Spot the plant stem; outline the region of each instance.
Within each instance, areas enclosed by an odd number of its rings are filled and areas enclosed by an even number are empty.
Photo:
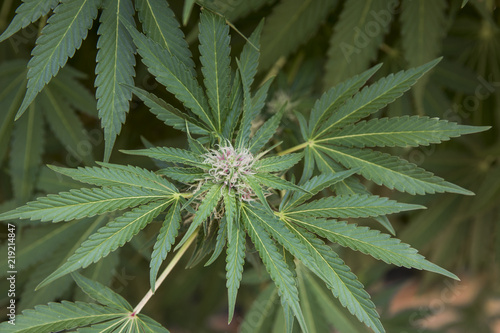
[[[298,145],[285,150],[280,152],[276,155],[281,156],[282,156],[299,150],[304,148],[311,144],[309,141]]]
[[[179,250],[165,269],[155,283],[156,289],[160,286],[165,279],[173,269],[178,262],[185,253],[196,237],[198,232],[195,232],[186,242]],[[134,309],[132,315],[134,316],[138,314],[146,304],[152,296],[155,293],[150,289],[147,293]]]

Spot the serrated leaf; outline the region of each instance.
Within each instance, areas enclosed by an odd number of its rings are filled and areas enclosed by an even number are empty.
[[[125,330],[125,326],[129,319],[123,318],[119,318],[117,319],[111,320],[101,323],[95,324],[89,327],[84,327],[77,330],[78,333],[111,333],[118,332],[121,330]]]
[[[313,136],[325,120],[347,100],[353,96],[382,65],[380,64],[369,69],[364,72],[353,77],[333,87],[323,94],[315,103],[310,113],[308,133],[308,138]]]
[[[168,211],[153,248],[153,252],[151,256],[150,267],[150,280],[151,290],[155,292],[155,287],[156,277],[161,264],[165,259],[172,246],[175,241],[175,237],[177,236],[181,221],[180,208],[179,202],[175,201]]]
[[[122,246],[141,230],[165,209],[171,202],[171,200],[167,201],[162,200],[143,205],[133,209],[130,211],[110,222],[88,238],[75,252],[68,260],[65,264],[60,267],[43,281],[39,284],[38,289],[55,280],[80,268],[84,268],[106,256],[111,252]]]
[[[44,114],[53,133],[63,146],[79,163],[83,161],[86,164],[92,164],[94,160],[92,154],[93,147],[79,118],[69,106],[65,99],[54,90],[52,82],[40,92],[38,99]]]
[[[293,153],[282,156],[275,156],[257,160],[254,165],[255,169],[261,172],[276,172],[283,171],[287,170],[299,162],[303,157],[303,153]]]
[[[311,198],[322,190],[331,186],[341,181],[354,174],[358,170],[347,170],[336,173],[323,173],[319,175],[314,177],[308,181],[304,183],[301,187],[307,193],[301,192],[295,192],[290,199],[283,207],[281,210],[285,211],[289,208],[296,206],[302,203]]]
[[[390,3],[384,0],[375,0],[369,1],[359,0],[347,1],[334,28],[334,31],[329,42],[329,48],[327,52],[328,58],[326,65],[326,72],[324,76],[325,87],[329,87],[337,84],[368,68],[370,62],[375,60],[379,46],[382,42],[385,34],[389,29],[395,10],[395,3]]]
[[[229,27],[225,22],[224,18],[209,11],[203,11],[200,16],[200,23],[199,27],[200,31],[199,40],[200,61],[202,65],[202,71],[204,78],[204,84],[215,123],[218,130],[222,132],[223,118],[226,112],[230,90],[229,82],[231,77],[230,58],[230,46]]]
[[[356,124],[347,126],[339,130],[332,132],[330,137],[316,141],[322,142],[350,147],[392,147],[396,146],[403,147],[411,146],[428,145],[432,143],[440,143],[448,140],[452,137],[457,137],[465,134],[476,133],[489,129],[489,127],[483,126],[467,126],[434,118],[413,116],[411,117],[406,116],[402,117],[374,119],[367,122],[363,121]]]
[[[190,237],[196,230],[212,213],[216,207],[222,195],[221,184],[215,184],[210,187],[203,200],[199,206],[194,217],[193,221],[183,237],[177,246],[176,249],[180,248]]]
[[[107,306],[127,312],[127,311],[131,312],[133,308],[124,298],[107,287],[98,282],[92,280],[78,273],[72,273],[72,277],[80,288],[90,297],[101,304]]]
[[[204,167],[203,161],[200,156],[191,152],[190,151],[176,148],[164,147],[154,147],[154,148],[134,150],[121,150],[121,152],[132,155],[145,156],[162,161],[176,163],[180,163],[197,167]]]
[[[127,186],[141,188],[168,193],[173,193],[178,191],[170,182],[150,171],[142,168],[131,166],[124,166],[113,164],[101,163],[101,167],[80,167],[76,169],[70,168],[65,168],[48,165],[54,171],[84,183],[100,186]]]
[[[48,19],[47,24],[42,30],[41,35],[36,42],[36,46],[32,52],[33,56],[28,64],[29,70],[27,76],[28,80],[27,91],[21,106],[16,116],[16,119],[20,117],[28,107],[34,100],[36,96],[42,89],[59,70],[81,45],[82,40],[86,38],[88,30],[91,28],[93,20],[96,18],[100,0],[66,0],[59,4],[54,10],[53,15]]]
[[[24,118],[17,121],[14,128],[11,154],[9,163],[11,179],[15,199],[20,203],[24,203],[30,199],[36,183],[36,178],[41,164],[44,145],[44,124],[38,103],[29,107],[28,111]]]
[[[129,108],[129,103],[132,97],[131,92],[123,84],[134,85],[135,47],[131,37],[124,26],[119,22],[126,22],[131,25],[136,26],[133,18],[134,10],[132,0],[105,0],[100,18],[100,24],[98,32],[99,37],[97,45],[98,51],[97,55],[96,76],[95,80],[97,104],[102,126],[104,130],[105,144],[104,161],[108,162],[117,136],[120,132]]]
[[[361,321],[376,332],[385,332],[380,320],[374,304],[370,299],[370,295],[365,291],[362,283],[358,280],[356,276],[337,254],[328,246],[324,244],[321,240],[305,230],[297,228],[288,222],[286,222],[288,227],[293,234],[307,247],[309,252],[317,263],[317,270],[311,270],[324,281],[333,294],[341,303],[345,307]],[[312,266],[302,262],[307,267]]]
[[[293,191],[306,192],[305,190],[298,186],[286,180],[272,174],[266,173],[257,173],[252,176],[257,180],[257,181],[265,186],[276,189]]]
[[[223,132],[222,134],[224,138],[228,140],[232,139],[233,135],[235,129],[239,118],[242,111],[243,95],[243,89],[240,76],[240,72],[236,71],[233,77],[231,84],[231,90],[229,98],[229,105],[227,109],[228,111],[225,117]]]
[[[327,197],[313,201],[309,203],[303,204],[286,212],[286,216],[303,217],[317,217],[340,218],[353,218],[370,217],[391,214],[405,211],[426,208],[419,205],[402,203],[383,197],[372,195],[366,195],[354,194],[352,195],[340,195]]]
[[[184,106],[197,115],[211,129],[218,132],[211,116],[209,106],[205,95],[195,78],[190,71],[177,57],[173,56],[163,47],[140,33],[133,27],[125,24],[133,38],[143,62],[147,67],[149,72],[154,75],[157,81],[165,86],[167,90],[174,94],[178,100],[182,102]]]
[[[388,234],[381,233],[377,230],[372,230],[367,227],[362,227],[341,221],[314,220],[289,218],[291,221],[331,241],[352,249],[372,256],[387,263],[410,268],[422,269],[444,275],[454,279],[459,279],[455,275],[440,267],[427,261],[424,257],[417,253],[415,249],[395,238],[391,238]]]
[[[50,303],[47,305],[42,305],[36,306],[34,310],[25,310],[22,315],[16,315],[15,326],[7,322],[3,322],[0,326],[1,332],[34,333],[65,330],[110,320],[126,316],[127,314],[117,310],[97,305],[80,302],[75,303],[64,301],[60,303]]]
[[[350,99],[323,124],[315,137],[315,139],[332,130],[355,122],[379,110],[399,97],[413,85],[415,84],[418,79],[438,63],[441,57],[430,62],[418,67],[392,74],[379,80],[375,83],[367,87]]]
[[[280,123],[282,117],[285,111],[285,105],[283,105],[279,111],[268,120],[259,128],[251,139],[248,148],[252,154],[255,154],[261,150],[265,145],[272,137],[275,133]]]
[[[231,229],[231,235],[227,236],[231,238],[231,242],[228,241],[226,263],[226,277],[227,281],[226,286],[228,290],[228,324],[232,321],[236,302],[237,294],[242,276],[245,256],[245,233],[243,228],[241,225],[239,220],[232,221],[233,225]]]
[[[224,217],[220,220],[218,231],[217,229],[217,234],[215,246],[212,254],[208,261],[203,265],[206,267],[210,265],[216,261],[219,257],[223,250],[226,245],[227,235],[227,220],[224,215]]]
[[[458,186],[448,182],[417,166],[395,156],[367,149],[362,150],[352,148],[319,146],[317,147],[347,168],[360,168],[360,174],[379,185],[383,185],[391,189],[395,189],[412,194],[438,193],[447,192],[469,195],[473,193]]]
[[[284,0],[274,7],[272,14],[268,16],[262,35],[262,45],[261,64],[260,69],[265,70],[272,66],[279,57],[286,57],[309,39],[317,31],[328,15],[330,11],[337,3],[337,1],[327,0],[321,0],[317,1],[309,0],[304,1],[298,0]]]
[[[233,0],[220,0],[216,1],[206,0],[196,0],[196,2],[202,6],[222,15],[232,22],[247,15],[248,14],[256,11],[260,8],[266,5],[276,1],[277,0],[259,0],[247,1],[239,3],[234,3]]]
[[[232,236],[235,234],[233,229],[234,225],[240,221],[239,216],[239,206],[237,201],[235,195],[225,188],[223,194],[224,205],[226,222],[227,228],[227,235],[228,243],[232,243]]]
[[[184,38],[184,35],[181,29],[173,11],[169,7],[168,2],[160,0],[138,0],[136,3],[136,9],[138,13],[138,17],[142,24],[142,28],[148,37],[165,48],[172,55],[176,57],[194,74],[194,65],[188,45]]]
[[[189,130],[190,133],[203,135],[207,135],[209,131],[206,126],[187,114],[177,109],[151,93],[133,86],[128,86],[136,96],[137,96],[150,108],[150,112],[156,115],[156,117],[167,125],[179,130],[185,131]]]
[[[0,42],[5,40],[17,32],[21,29],[26,27],[37,20],[41,17],[47,14],[50,10],[54,9],[59,2],[59,0],[25,0],[16,10],[16,14],[5,31],[0,35]]]
[[[265,324],[267,319],[274,314],[279,295],[278,288],[273,284],[269,284],[257,297],[250,308],[246,313],[240,329],[241,332],[256,333],[266,332]]]
[[[196,181],[203,180],[206,174],[202,169],[196,168],[182,168],[171,167],[167,168],[161,169],[156,172],[159,174],[164,175],[174,180],[184,183],[191,183]]]
[[[94,216],[103,213],[135,206],[153,201],[162,199],[166,200],[172,196],[161,193],[160,195],[158,192],[139,188],[123,187],[117,186],[115,187],[110,187],[74,190],[44,197],[40,197],[35,201],[29,202],[24,206],[18,208],[12,211],[0,214],[0,220],[17,219],[15,218],[57,222]]]
[[[255,246],[268,272],[275,283],[284,302],[289,305],[304,332],[308,332],[299,303],[297,287],[292,273],[283,259],[282,256],[274,244],[268,233],[262,227],[259,222],[254,220],[253,215],[250,215],[251,209],[244,206],[241,212],[242,221],[245,225],[247,232]]]

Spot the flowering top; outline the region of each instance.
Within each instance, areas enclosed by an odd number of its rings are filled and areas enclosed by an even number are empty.
[[[248,184],[245,183],[244,178],[251,175],[255,174],[253,167],[255,159],[248,149],[243,148],[235,149],[230,143],[226,146],[219,146],[218,150],[213,149],[203,155],[205,164],[211,165],[211,168],[208,173],[209,177],[205,180],[210,180],[215,183],[221,183],[228,188],[228,190],[234,189],[241,199],[246,201],[250,201],[254,200],[255,194]]]

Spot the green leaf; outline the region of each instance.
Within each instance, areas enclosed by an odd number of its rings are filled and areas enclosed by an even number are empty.
[[[161,169],[156,172],[159,174],[164,175],[174,180],[184,183],[190,183],[204,179],[206,174],[204,171],[198,168],[182,168],[170,167],[168,168]]]
[[[208,135],[209,132],[205,125],[187,114],[177,109],[164,101],[153,94],[133,86],[128,86],[133,92],[137,96],[150,108],[150,112],[156,115],[156,117],[167,125],[179,130],[185,131],[189,130],[190,133],[204,135]]]
[[[387,263],[410,268],[422,269],[444,275],[454,279],[459,279],[455,275],[440,267],[427,261],[424,257],[417,253],[415,249],[395,238],[391,238],[388,234],[381,233],[377,230],[372,230],[367,227],[361,227],[341,221],[332,221],[313,219],[298,219],[290,218],[291,221],[331,241],[352,249],[372,256]]]
[[[180,208],[178,201],[175,201],[168,211],[153,248],[153,252],[151,256],[150,267],[150,280],[151,290],[155,291],[155,287],[156,277],[161,264],[165,259],[173,244],[178,233],[181,221]]]
[[[118,310],[97,305],[80,302],[73,303],[71,302],[63,301],[60,303],[50,303],[47,305],[42,305],[36,306],[34,310],[25,310],[22,315],[16,315],[15,326],[7,322],[0,323],[0,329],[3,332],[30,333],[47,332],[54,332],[88,325],[118,318],[128,315]]]
[[[206,267],[210,265],[216,261],[222,252],[225,246],[226,246],[227,232],[227,220],[224,215],[224,217],[220,219],[219,227],[217,233],[216,243],[212,255],[209,259],[205,264],[204,266]]]
[[[285,105],[283,105],[280,110],[262,125],[256,132],[250,141],[248,150],[249,149],[252,154],[255,154],[261,150],[265,145],[272,137],[274,135],[280,124],[281,119],[285,111]]]
[[[356,124],[347,126],[340,130],[332,132],[329,138],[317,140],[316,142],[322,142],[350,147],[384,147],[388,146],[392,147],[396,146],[405,147],[410,146],[415,147],[421,145],[428,145],[431,143],[440,143],[448,140],[452,137],[457,137],[466,134],[481,132],[491,128],[486,126],[467,126],[434,118],[413,116],[411,117],[405,116],[403,117],[373,119],[367,122],[363,121]]]
[[[26,27],[48,13],[49,11],[54,9],[59,2],[59,0],[25,0],[16,10],[16,14],[5,31],[0,35],[0,43],[13,35],[21,29]]]
[[[60,142],[69,153],[79,162],[83,161],[87,164],[93,164],[92,148],[93,147],[79,118],[62,97],[54,87],[52,82],[41,91],[39,98],[39,102],[43,110],[43,112],[52,131]]]
[[[256,94],[252,97],[248,96],[244,97],[244,104],[242,118],[236,140],[235,147],[245,147],[250,137],[251,129],[251,125],[252,121],[256,118],[262,109],[265,105],[265,102],[269,88],[272,82],[272,79],[268,79],[259,89]],[[245,90],[245,85],[243,85],[243,86]]]
[[[399,97],[413,85],[424,74],[437,64],[441,59],[441,57],[422,66],[393,74],[379,80],[375,83],[367,87],[350,99],[323,124],[315,138],[319,137],[333,129],[340,128],[344,126],[355,122],[379,110]]]
[[[240,329],[241,332],[250,333],[256,333],[267,332],[266,325],[267,319],[274,314],[279,294],[278,288],[273,284],[269,284],[257,297],[250,308],[246,313]]]
[[[145,332],[164,333],[168,333],[170,332],[158,323],[149,317],[139,313],[138,317],[140,321],[140,323],[141,329]]]
[[[247,1],[236,3],[231,0],[220,0],[216,1],[210,0],[196,0],[196,2],[202,6],[222,15],[232,22],[249,14],[256,11],[260,8],[275,1],[276,0],[259,0]]]
[[[81,289],[90,297],[101,304],[107,306],[127,312],[132,312],[133,308],[124,298],[107,287],[98,282],[92,280],[78,273],[72,273],[72,277]]]
[[[405,211],[425,208],[424,206],[400,203],[396,201],[383,197],[372,195],[366,195],[355,194],[351,195],[340,195],[327,197],[310,202],[291,209],[286,214],[287,216],[314,217],[343,218],[356,218],[376,216],[391,214]]]
[[[182,24],[185,26],[189,20],[192,10],[196,1],[194,0],[188,0],[184,2],[183,13],[183,17]]]
[[[305,190],[298,186],[286,180],[272,174],[266,173],[257,173],[252,176],[257,179],[257,181],[265,186],[275,189],[284,190],[306,192]]]
[[[473,193],[458,186],[450,183],[417,166],[395,156],[367,149],[362,150],[352,148],[317,146],[323,151],[328,154],[331,158],[348,168],[361,168],[359,172],[363,176],[379,185],[383,185],[391,189],[395,189],[412,194],[438,193],[447,192],[469,195]]]
[[[218,130],[222,131],[223,120],[228,104],[228,99],[230,91],[231,68],[230,67],[230,46],[229,27],[225,22],[224,18],[209,11],[203,11],[200,16],[200,32],[199,39],[200,61],[202,65],[202,71],[204,78],[204,84],[215,123]]]
[[[67,61],[68,58],[73,56],[75,51],[80,47],[82,40],[86,38],[88,31],[97,15],[100,0],[66,0],[58,5],[54,10],[54,14],[48,19],[47,24],[42,30],[40,37],[36,41],[36,46],[32,52],[33,56],[28,64],[29,71],[27,75],[28,80],[27,91],[21,106],[16,116],[16,119],[20,117],[28,107],[34,100],[36,96],[42,89]]]
[[[231,90],[229,100],[228,112],[226,116],[223,131],[223,138],[229,140],[233,138],[234,131],[237,126],[237,122],[242,111],[243,95],[243,88],[241,83],[240,72],[236,71],[231,84]]]
[[[157,0],[138,0],[135,3],[139,19],[142,24],[142,28],[146,35],[154,41],[163,47],[173,56],[180,60],[194,75],[194,65],[188,45],[184,38],[184,35],[175,16],[174,12],[170,9],[167,1]]]
[[[319,175],[314,177],[300,186],[305,192],[295,192],[287,203],[283,206],[282,211],[286,211],[287,209],[298,205],[302,203],[311,198],[322,190],[331,186],[338,182],[342,181],[357,172],[357,170],[351,170],[343,171],[336,173],[323,173]]]
[[[303,153],[294,153],[281,156],[275,156],[267,158],[257,160],[254,165],[255,169],[261,172],[274,172],[283,171],[287,170],[300,161],[304,157]]]
[[[217,132],[217,129],[210,115],[209,106],[205,94],[188,68],[176,57],[172,55],[163,47],[140,33],[132,26],[125,24],[133,38],[143,62],[147,67],[149,72],[154,75],[157,81],[165,86],[167,90],[174,94],[178,100],[182,102],[186,108],[190,110],[198,116],[211,129]]]
[[[312,137],[325,120],[347,100],[357,93],[362,86],[366,84],[367,80],[383,65],[379,64],[366,71],[347,80],[333,87],[323,94],[315,103],[311,111],[309,122],[308,137]]]
[[[335,26],[329,42],[329,48],[327,52],[328,58],[326,64],[326,72],[324,76],[325,87],[333,86],[368,68],[371,62],[375,60],[380,45],[383,41],[384,36],[389,29],[393,16],[397,9],[394,7],[398,4],[381,0],[374,0],[368,1],[360,0],[346,1]]]
[[[255,246],[268,272],[278,288],[281,297],[285,303],[289,305],[304,332],[308,332],[299,303],[297,287],[292,273],[289,269],[287,264],[282,258],[282,256],[267,232],[263,228],[260,223],[254,219],[254,215],[250,215],[252,210],[243,205],[241,212],[242,220],[245,225],[247,232]]]
[[[279,57],[286,57],[293,52],[302,44],[308,41],[320,27],[326,19],[331,10],[337,3],[337,1],[327,0],[318,0],[320,1],[308,0],[304,1],[298,0],[284,0],[274,7],[272,14],[268,16],[262,35],[262,53],[261,70],[265,70],[272,66]]]
[[[126,22],[131,25],[135,25],[133,17],[134,11],[132,0],[104,0],[102,12],[100,16],[100,24],[98,32],[99,37],[97,45],[98,51],[97,55],[96,76],[95,82],[97,103],[101,124],[104,130],[105,144],[104,161],[108,161],[117,136],[120,132],[129,108],[129,102],[132,98],[131,91],[122,84],[134,85],[135,48],[131,36],[127,33],[126,29],[120,22]]]
[[[230,222],[234,224],[231,229],[231,235],[228,234],[228,238],[232,241],[228,241],[226,263],[226,277],[227,281],[226,286],[228,290],[228,304],[229,308],[228,313],[228,323],[232,322],[236,302],[237,294],[242,276],[245,256],[245,233],[239,221],[238,219]]]
[[[162,161],[176,163],[180,163],[197,167],[205,167],[202,160],[199,155],[193,153],[187,150],[180,149],[176,148],[164,147],[154,147],[154,148],[134,150],[121,150],[123,153],[132,155],[145,156]]]
[[[38,289],[59,278],[80,268],[84,268],[106,256],[111,252],[122,246],[141,230],[165,209],[171,202],[171,200],[167,201],[162,200],[143,205],[133,209],[130,211],[110,222],[88,238],[75,252],[68,260],[68,261],[39,284]]]
[[[123,187],[117,187],[110,187],[74,190],[44,197],[40,197],[35,201],[29,202],[24,206],[18,208],[12,211],[0,214],[0,220],[17,219],[15,218],[57,222],[93,216],[107,212],[131,207],[161,199],[166,200],[172,197],[163,193],[159,194],[158,192],[139,188]]]
[[[183,245],[190,237],[196,230],[212,213],[216,207],[222,195],[221,184],[217,184],[212,186],[211,186],[197,210],[192,223],[179,243],[176,248],[177,249]]]
[[[250,93],[250,89],[254,81],[254,78],[257,72],[257,68],[259,63],[260,51],[260,41],[262,29],[264,25],[264,21],[262,19],[259,24],[248,39],[244,46],[239,58],[239,71],[241,74],[241,80],[243,84],[244,95],[249,97]]]
[[[227,229],[227,233],[228,243],[232,243],[232,237],[234,233],[233,226],[240,221],[239,216],[239,206],[237,201],[235,195],[225,188],[223,194],[224,205]]]
[[[345,307],[361,321],[376,332],[385,332],[381,323],[374,304],[370,299],[370,295],[364,290],[364,286],[350,269],[332,249],[312,234],[302,229],[299,229],[287,222],[288,227],[295,236],[305,245],[317,264],[317,268],[312,267],[306,262],[302,263],[309,268],[324,281],[333,294],[341,303]]]
[[[36,104],[29,107],[28,113],[23,118],[16,122],[13,135],[13,140],[10,159],[9,163],[11,179],[13,187],[14,196],[19,203],[24,203],[30,199],[36,183],[36,179],[42,160],[44,137],[44,123],[39,105]]]
[[[101,163],[101,167],[80,167],[76,169],[70,168],[65,168],[49,165],[49,169],[84,183],[100,186],[127,186],[152,190],[171,194],[177,192],[176,188],[169,182],[155,173],[142,168],[131,166],[124,166],[113,164]]]

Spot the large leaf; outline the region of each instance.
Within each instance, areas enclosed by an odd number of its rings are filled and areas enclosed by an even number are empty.
[[[190,151],[176,148],[164,147],[154,147],[154,148],[134,150],[122,150],[121,152],[133,155],[145,156],[159,160],[167,162],[178,163],[199,167],[204,167],[203,161],[200,156]]]
[[[29,70],[27,76],[28,80],[27,91],[22,104],[15,118],[20,117],[42,89],[67,61],[68,58],[73,56],[75,51],[80,47],[82,40],[86,38],[88,31],[97,15],[97,10],[101,0],[65,0],[54,9],[54,14],[48,19],[48,23],[42,30],[41,36],[37,40],[37,44],[32,53],[33,56],[28,64]]]
[[[383,185],[391,189],[396,188],[398,191],[407,192],[411,194],[439,193],[446,192],[458,193],[470,196],[473,193],[446,181],[419,167],[395,156],[367,149],[362,150],[353,148],[317,146],[323,151],[336,161],[348,168],[360,168],[359,173],[368,179],[373,181],[379,185]]]
[[[261,172],[275,172],[287,170],[299,162],[303,157],[303,153],[294,153],[281,156],[275,156],[257,160],[254,165],[255,169]]]
[[[203,91],[188,67],[176,57],[171,54],[164,47],[138,32],[132,25],[126,25],[133,38],[143,62],[147,67],[149,72],[155,76],[156,80],[162,84],[172,93],[190,110],[198,116],[211,130],[218,131],[211,116],[209,104]]]
[[[135,47],[131,38],[126,29],[119,21],[127,22],[132,25],[134,24],[133,16],[134,8],[131,0],[103,0],[104,7],[100,19],[99,34],[96,72],[97,76],[95,82],[96,90],[97,106],[101,120],[101,124],[104,130],[105,144],[104,162],[109,160],[116,137],[120,132],[129,108],[129,102],[132,97],[130,90],[122,84],[133,85],[135,58]]]
[[[167,214],[160,230],[151,255],[150,268],[150,280],[151,290],[155,291],[155,283],[157,274],[161,264],[166,257],[172,246],[175,241],[175,237],[177,236],[181,221],[180,208],[178,201],[174,201]]]
[[[312,219],[301,219],[289,218],[290,221],[315,233],[331,241],[364,253],[372,256],[387,263],[410,268],[422,269],[444,275],[454,279],[458,279],[455,275],[440,267],[427,261],[422,255],[418,254],[417,250],[395,238],[391,238],[388,234],[381,233],[377,230],[372,230],[367,227],[362,227],[341,221],[332,221]]]
[[[448,140],[452,137],[457,137],[466,134],[475,133],[489,129],[489,127],[477,126],[467,126],[434,118],[413,116],[413,117],[403,116],[405,117],[373,119],[367,122],[363,121],[356,124],[347,126],[331,133],[329,138],[321,139],[316,141],[351,147],[383,147],[388,146],[392,147],[396,146],[405,147],[410,146],[415,147],[421,145],[428,145],[432,143],[439,143]]]
[[[202,64],[202,71],[204,78],[204,84],[217,129],[221,132],[224,119],[225,110],[228,106],[228,101],[230,89],[231,68],[230,67],[230,46],[229,27],[221,16],[215,14],[209,11],[202,11],[200,18],[200,33],[199,38],[200,44],[199,48],[200,52],[200,61]]]
[[[13,325],[8,322],[4,322],[0,324],[0,329],[4,332],[28,333],[53,332],[75,328],[114,319],[128,315],[122,311],[97,305],[80,302],[75,303],[64,301],[60,303],[50,303],[47,305],[39,305],[33,310],[25,310],[22,315],[16,316],[15,325]]]
[[[54,166],[48,166],[53,170],[61,174],[65,175],[81,182],[99,186],[128,186],[147,189],[161,192],[170,193],[177,192],[176,188],[169,182],[163,178],[148,170],[142,168],[131,166],[124,166],[113,164],[109,164],[101,163],[102,167],[80,167],[76,169],[70,168],[65,168]]]
[[[30,199],[36,183],[36,179],[42,160],[44,137],[44,124],[40,108],[37,104],[29,107],[27,114],[23,118],[16,122],[13,135],[14,138],[11,151],[10,162],[10,172],[14,195],[19,204],[25,202]]]
[[[39,288],[55,280],[80,268],[84,268],[106,256],[111,252],[122,246],[127,242],[157,216],[172,202],[170,201],[159,201],[140,206],[130,211],[110,222],[88,238],[76,251],[68,260],[68,261],[40,283]]]
[[[121,296],[117,294],[109,288],[78,273],[73,273],[72,276],[75,281],[82,290],[90,297],[101,304],[107,306],[127,312],[131,312],[133,310],[131,305]]]
[[[0,36],[0,42],[5,40],[14,34],[21,29],[27,27],[29,24],[34,22],[44,15],[46,15],[50,10],[54,9],[59,2],[59,0],[25,0],[16,10],[16,14],[5,31]]]
[[[440,60],[440,58],[419,67],[389,75],[381,79],[375,83],[365,88],[359,93],[349,100],[337,111],[320,127],[319,134],[314,137],[316,138],[333,129],[339,128],[357,121],[379,110],[399,97],[413,85],[424,74],[437,64]]]
[[[227,238],[232,240],[228,242],[227,250],[226,265],[226,280],[227,278],[226,286],[228,290],[228,304],[229,308],[228,313],[228,322],[231,322],[233,317],[237,294],[242,277],[245,254],[245,233],[241,225],[239,220],[231,221],[233,225],[231,228],[231,235]]]
[[[371,217],[390,214],[399,212],[425,208],[419,205],[401,203],[384,197],[354,194],[352,195],[345,195],[331,196],[316,200],[312,202],[301,205],[288,211],[285,215],[307,217],[307,216],[314,217],[345,218],[350,218]]]
[[[328,52],[328,59],[326,65],[326,72],[324,76],[325,86],[329,87],[337,84],[368,68],[371,61],[375,60],[379,46],[382,42],[385,34],[389,29],[397,4],[383,0],[353,0],[344,3],[344,7],[338,20],[335,25],[333,33],[330,40]]]
[[[329,0],[284,0],[274,7],[273,13],[269,16],[263,30],[261,59],[261,69],[265,70],[272,66],[279,57],[286,57],[309,39],[315,33],[326,18],[330,11],[337,3],[337,1]]]
[[[251,214],[251,208],[244,206],[241,212],[242,220],[246,228],[247,232],[255,246],[268,272],[278,288],[280,295],[283,300],[292,310],[300,325],[304,332],[308,332],[299,303],[297,287],[292,273],[283,259],[281,254],[273,242],[268,233],[264,230],[259,221],[255,221],[255,216]]]
[[[139,188],[123,187],[118,186],[116,187],[110,187],[74,190],[67,192],[63,192],[57,195],[49,195],[45,197],[40,197],[35,201],[29,202],[24,206],[18,208],[12,211],[0,214],[0,220],[14,219],[18,218],[36,220],[57,222],[93,216],[107,212],[135,206],[153,201],[162,199],[166,200],[171,196],[164,193]]]
[[[135,3],[139,19],[142,24],[142,28],[148,37],[162,46],[172,55],[178,58],[188,68],[194,73],[194,63],[191,57],[191,53],[188,47],[188,43],[184,40],[184,35],[175,16],[174,12],[170,9],[167,1],[159,0],[137,0]]]

